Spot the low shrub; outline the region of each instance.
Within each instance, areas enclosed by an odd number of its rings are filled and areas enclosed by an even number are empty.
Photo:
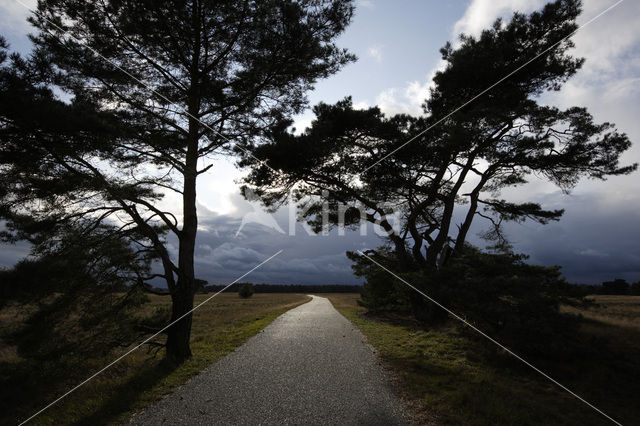
[[[571,285],[562,278],[558,267],[545,267],[526,264],[526,256],[510,253],[492,254],[470,247],[460,256],[451,258],[444,267],[437,270],[416,270],[398,275],[424,293],[481,330],[507,346],[521,353],[550,356],[566,356],[579,349],[575,338],[579,318],[559,311],[560,304],[582,305],[586,303],[582,297],[576,297]],[[367,279],[362,292],[361,304],[370,310],[411,309],[416,319],[426,324],[431,324],[446,319],[449,315],[443,309],[366,259],[353,258],[356,262],[354,269]]]
[[[254,293],[254,291],[253,284],[249,283],[245,283],[240,286],[240,287],[238,291],[239,296],[242,298],[250,298]]]

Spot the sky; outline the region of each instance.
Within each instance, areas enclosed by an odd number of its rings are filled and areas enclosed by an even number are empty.
[[[545,2],[537,0],[406,1],[358,0],[353,22],[337,42],[356,54],[359,59],[333,76],[317,83],[309,96],[310,106],[320,102],[333,103],[350,94],[357,107],[379,106],[385,114],[404,113],[420,114],[433,75],[442,65],[439,50],[448,40],[455,43],[460,33],[477,35],[498,17],[508,18],[514,11],[530,12],[543,6]],[[196,274],[214,284],[230,282],[278,251],[282,253],[243,279],[254,282],[297,284],[352,284],[360,282],[352,273],[345,251],[373,248],[384,242],[373,227],[341,233],[335,229],[327,235],[313,235],[295,220],[295,211],[286,207],[270,215],[240,195],[237,182],[244,173],[236,169],[232,159],[215,159],[215,167],[198,182],[199,229],[196,257]],[[640,280],[640,173],[611,178],[606,181],[581,181],[569,195],[549,183],[535,179],[528,185],[503,193],[508,200],[540,202],[547,209],[566,209],[562,220],[544,226],[531,223],[507,225],[507,234],[515,250],[530,255],[529,262],[544,265],[560,265],[566,278],[571,282],[592,284],[621,277],[631,282]],[[622,158],[623,164],[640,162],[640,27],[640,1],[625,0],[598,17],[601,12],[616,4],[616,0],[586,0],[578,24],[590,22],[574,36],[574,55],[586,58],[585,66],[560,92],[543,96],[541,102],[560,107],[586,106],[598,122],[607,121],[615,123],[619,131],[627,133],[634,145]],[[31,30],[25,19],[29,11],[16,0],[3,0],[0,4],[0,33],[6,37],[15,51],[28,52],[30,44],[25,35]],[[0,266],[9,266],[29,253],[26,244],[0,246]],[[296,128],[301,129],[310,124],[313,115],[308,111],[296,117]],[[476,236],[488,225],[476,221],[470,240],[480,246],[485,244]],[[175,210],[178,200],[168,195],[163,202],[166,208]],[[170,242],[170,252],[177,253],[177,247]],[[23,1],[31,6],[36,1]]]

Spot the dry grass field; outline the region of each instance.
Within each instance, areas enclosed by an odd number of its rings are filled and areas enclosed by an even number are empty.
[[[219,295],[195,311],[191,342],[193,357],[178,367],[166,365],[162,360],[162,352],[154,356],[143,349],[138,350],[35,419],[32,424],[60,425],[65,424],[113,424],[126,419],[131,414],[167,394],[206,367],[233,350],[284,312],[309,300],[309,296],[298,294],[256,294],[248,299],[240,299],[236,293]],[[66,373],[67,379],[56,383],[42,379],[48,376],[45,365],[34,368],[21,359],[14,347],[6,345],[2,339],[10,329],[19,325],[29,307],[12,305],[0,310],[0,377],[1,391],[0,424],[17,424],[101,368],[126,350],[114,351],[104,358],[89,359],[81,368]],[[151,313],[157,306],[169,306],[170,300],[165,296],[150,296],[152,301],[144,307]],[[197,304],[210,295],[196,295]]]
[[[387,367],[396,375],[405,398],[420,424],[455,424],[478,425],[513,424],[524,425],[555,424],[607,425],[611,422],[569,394],[509,356],[496,352],[490,353],[475,340],[471,340],[453,323],[433,328],[423,328],[409,317],[366,314],[366,310],[357,304],[358,294],[335,294],[327,296],[338,310],[357,325],[376,349]],[[529,361],[619,421],[623,424],[638,424],[640,411],[640,297],[622,296],[593,296],[596,305],[586,310],[572,312],[582,314],[585,320],[581,332],[581,337],[594,344],[590,353],[572,360],[554,361],[541,359]]]
[[[580,310],[570,307],[564,307],[563,310],[574,313],[579,313],[586,319],[608,325],[632,329],[640,332],[640,296],[593,295],[587,297],[596,304],[587,310]]]

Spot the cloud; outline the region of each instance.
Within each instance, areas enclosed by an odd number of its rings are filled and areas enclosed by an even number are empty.
[[[637,71],[640,65],[640,60],[637,55],[640,36],[637,26],[637,17],[640,13],[640,2],[622,2],[579,30],[573,38],[576,45],[575,54],[588,59],[580,74],[584,78],[606,81],[613,75],[619,76],[626,73]],[[578,19],[578,24],[587,23],[616,2],[603,2],[592,0],[584,2],[583,12]]]
[[[257,251],[251,248],[240,246],[236,246],[229,242],[226,242],[210,251],[210,255],[209,262],[213,265],[218,265],[226,269],[231,269],[235,270],[240,269],[250,264],[257,264],[264,260],[263,256]]]
[[[640,88],[640,33],[637,29],[637,17],[640,12],[640,2],[623,2],[578,31],[573,38],[575,45],[572,54],[577,57],[582,57],[586,60],[581,70],[565,86],[561,92],[549,97],[549,101],[564,107],[575,105],[586,104],[599,113],[603,104],[608,105],[603,113],[621,103],[630,103],[636,107]],[[589,1],[584,3],[584,11],[578,22],[586,22],[599,14],[608,6],[594,1]]]
[[[591,248],[587,248],[589,249],[580,250],[576,253],[582,256],[591,257],[597,257],[602,258],[609,257],[611,256],[607,253],[602,252]]]
[[[500,16],[507,17],[517,10],[528,12],[536,10],[546,2],[541,0],[536,1],[522,0],[473,0],[462,17],[453,25],[452,38],[455,42],[461,32],[472,35],[479,35],[481,31],[489,26]],[[405,86],[400,88],[396,87],[385,89],[376,97],[376,104],[387,114],[405,113],[418,115],[423,112],[421,106],[429,94],[429,90],[433,85],[433,78],[437,72],[444,69],[446,62],[441,59],[430,73],[426,75],[424,79],[408,81]]]
[[[1,35],[5,37],[10,45],[10,50],[25,54],[30,50],[32,45],[26,34],[34,30],[26,20],[30,13],[29,9],[34,10],[37,5],[37,0],[24,0],[24,5],[17,1],[6,1],[0,2],[0,28],[2,28]]]
[[[19,1],[5,2],[0,3],[0,16],[2,16],[2,21],[3,32],[10,30],[10,31],[14,30],[19,31],[23,34],[28,31],[31,27],[26,21],[27,16],[30,14],[30,10],[34,10],[37,6],[37,0],[26,0],[18,2]]]
[[[376,98],[376,105],[380,108],[383,113],[390,115],[404,113],[414,114],[419,111],[419,106],[407,101],[406,95],[397,88],[390,88],[381,92]]]
[[[293,232],[290,232],[291,216],[295,216],[295,210],[290,211],[288,207],[282,208],[269,216],[286,232],[284,234],[258,223],[245,224],[240,233],[236,234],[242,222],[243,212],[252,212],[258,206],[249,203],[238,194],[233,194],[229,198],[234,214],[219,214],[209,209],[199,209],[199,223],[201,228],[197,236],[196,259],[196,274],[200,278],[216,284],[224,284],[240,276],[282,248],[281,254],[254,272],[246,279],[255,282],[299,284],[352,284],[360,282],[360,278],[354,277],[350,267],[351,263],[345,254],[345,250],[354,250],[364,247],[376,247],[383,242],[373,231],[373,227],[368,227],[368,236],[361,236],[359,232],[348,232],[340,237],[335,229],[327,236],[309,234],[300,223],[293,221]],[[168,242],[177,245],[172,236]]]
[[[380,45],[374,45],[367,48],[367,55],[372,58],[376,60],[376,62],[381,63],[382,61],[382,46]]]
[[[360,7],[368,9],[373,9],[375,8],[375,4],[370,0],[358,0],[357,2],[357,6]]]
[[[625,2],[578,31],[573,38],[576,44],[574,55],[578,57],[584,57],[588,60],[580,73],[569,82],[559,98],[582,91],[597,91],[615,101],[617,97],[630,96],[639,91],[637,72],[640,67],[640,35],[634,18],[640,14],[640,2]],[[455,45],[461,33],[477,36],[498,18],[509,19],[514,12],[530,13],[543,7],[546,0],[473,0],[459,20],[454,23],[451,38]],[[421,105],[428,96],[429,90],[433,85],[432,80],[436,72],[443,70],[446,64],[442,59],[424,79],[408,81],[404,87],[394,87],[383,89],[376,98],[376,104],[387,114],[403,113],[418,114],[422,112]],[[583,24],[596,16],[609,6],[593,0],[585,2],[583,12],[577,21]]]
[[[408,81],[403,88],[394,87],[386,89],[379,93],[375,99],[376,103],[384,113],[390,115],[402,113],[417,115],[423,114],[423,110],[422,105],[429,95],[429,91],[433,86],[433,79],[436,72],[444,69],[446,63],[441,59],[435,68],[422,80],[416,80]]]
[[[514,11],[518,11],[528,13],[540,9],[547,1],[541,0],[473,0],[468,7],[462,17],[453,25],[453,37],[455,41],[461,33],[469,35],[477,36],[486,28],[490,27],[498,17],[507,18],[512,15]]]
[[[353,106],[354,109],[367,109],[372,106],[370,104],[368,101],[364,100],[365,101],[359,101],[354,103]]]
[[[294,122],[291,128],[295,128],[295,134],[300,134],[304,132],[307,128],[311,126],[312,122],[315,118],[314,112],[309,108],[304,111],[304,112],[293,117]]]
[[[350,273],[350,262],[342,252],[328,255],[305,257],[296,257],[295,251],[285,249],[282,253],[251,273],[246,280],[256,282],[295,284],[320,284],[339,283],[352,284],[360,281]],[[231,281],[244,274],[277,252],[276,248],[272,247],[264,252],[232,242],[226,242],[213,249],[200,246],[198,251],[202,254],[197,257],[196,272],[199,277],[213,283],[220,284]]]
[[[635,282],[640,279],[640,216],[637,207],[640,203],[640,194],[628,193],[625,201],[616,196],[604,197],[596,191],[581,191],[571,195],[564,195],[559,190],[537,199],[546,207],[555,208],[562,207],[566,212],[559,222],[543,225],[528,223],[524,225],[512,224],[507,225],[507,231],[517,250],[530,255],[532,263],[547,265],[562,265],[562,271],[570,282],[598,283],[618,276]]]
[[[381,111],[387,115],[391,115],[403,113],[414,115],[418,115],[422,114],[422,104],[428,95],[428,90],[431,85],[429,82],[416,81],[408,82],[405,88],[391,88],[383,90],[375,99],[376,105],[380,107]]]
[[[459,34],[464,33],[477,36],[483,29],[489,27],[499,16],[508,17],[516,10],[529,12],[540,8],[546,2],[541,0],[536,1],[524,0],[473,0],[462,17],[453,26],[452,39],[457,40]],[[433,78],[437,72],[444,69],[446,62],[441,59],[430,73],[426,75],[424,79],[408,81],[403,88],[394,87],[383,90],[376,98],[376,104],[387,114],[406,113],[416,115],[423,113],[421,105],[428,97],[430,88],[433,87]]]

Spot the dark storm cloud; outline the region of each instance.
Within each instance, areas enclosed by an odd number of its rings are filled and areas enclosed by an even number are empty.
[[[623,278],[632,282],[640,279],[640,213],[636,207],[639,203],[633,198],[626,202],[610,204],[603,200],[603,195],[593,194],[566,196],[558,192],[537,200],[547,207],[556,208],[565,208],[565,214],[560,221],[545,225],[527,223],[523,225],[511,224],[507,227],[507,232],[517,251],[530,255],[529,263],[548,265],[561,265],[563,274],[569,281],[592,284],[615,278]]]
[[[360,282],[351,272],[351,263],[345,255],[346,250],[354,250],[380,245],[382,241],[369,226],[368,236],[362,236],[357,232],[346,232],[344,236],[339,236],[337,230],[332,230],[329,236],[309,234],[301,223],[294,223],[294,231],[290,233],[289,210],[285,208],[271,215],[283,232],[258,223],[246,223],[238,233],[243,217],[219,215],[207,210],[200,221],[201,228],[198,235],[196,258],[196,265],[198,276],[213,283],[222,283],[235,279],[279,250],[284,250],[281,254],[248,276],[246,280],[257,282],[297,284],[351,284]],[[238,206],[237,212],[241,212],[243,216],[252,210],[246,208],[245,201],[233,197],[233,203]]]

